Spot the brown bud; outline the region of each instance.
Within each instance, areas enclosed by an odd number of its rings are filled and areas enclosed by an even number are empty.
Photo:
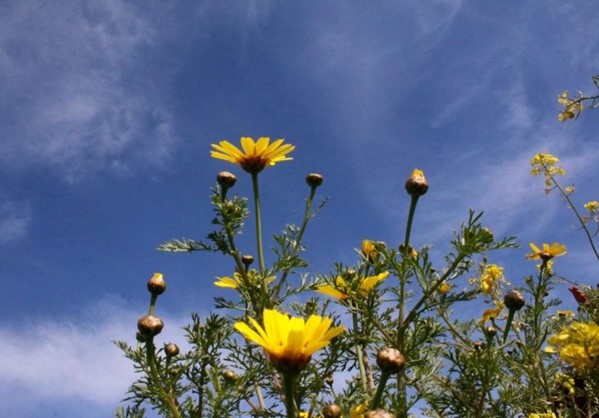
[[[138,329],[142,336],[150,339],[161,332],[164,326],[164,322],[159,318],[155,316],[151,315],[145,315],[138,320]]]
[[[370,410],[364,414],[364,418],[395,418],[395,415],[383,409],[378,409],[374,410]]]
[[[427,191],[429,187],[428,181],[426,179],[422,170],[418,169],[414,169],[411,175],[407,181],[405,185],[406,190],[409,195],[417,197],[424,195]]]
[[[521,309],[525,304],[525,299],[521,292],[516,290],[512,290],[506,294],[504,298],[504,303],[507,308],[511,311],[517,311]]]
[[[244,265],[247,267],[253,263],[254,261],[254,257],[251,255],[243,255],[241,259]]]
[[[232,383],[238,380],[239,378],[239,376],[232,370],[225,370],[222,374],[222,375],[224,379],[227,383]]]
[[[326,406],[325,406],[322,411],[324,418],[338,418],[342,416],[342,409],[336,404],[330,404]]]
[[[322,175],[315,173],[311,173],[307,175],[306,179],[306,183],[312,188],[316,188],[320,186],[323,182],[324,179]]]
[[[334,377],[331,375],[330,375],[325,378],[325,383],[329,385],[333,385],[334,381]]]
[[[172,343],[169,343],[165,345],[164,350],[168,358],[176,356],[180,353],[180,349],[179,348],[176,344]]]
[[[494,327],[494,326],[490,326],[486,328],[486,332],[490,337],[494,337],[497,333],[497,328]]]
[[[474,347],[476,351],[480,351],[486,348],[486,344],[480,341],[476,341],[475,343],[474,341]]]
[[[382,371],[391,374],[396,373],[403,369],[405,365],[405,359],[399,350],[391,347],[387,347],[380,350],[377,354],[376,362]]]
[[[221,188],[226,191],[227,190],[232,187],[233,187],[236,182],[237,179],[235,175],[231,173],[226,171],[223,171],[218,173],[217,177],[217,181]]]
[[[147,283],[147,287],[149,292],[153,295],[159,295],[163,293],[166,289],[166,283],[161,273],[154,273]]]

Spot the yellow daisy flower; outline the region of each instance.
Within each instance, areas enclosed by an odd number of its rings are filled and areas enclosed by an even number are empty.
[[[254,318],[248,318],[252,328],[245,322],[236,322],[234,328],[247,339],[263,347],[275,368],[284,373],[299,373],[308,363],[315,352],[327,346],[332,339],[344,331],[344,326],[331,327],[332,319],[312,314],[307,320],[297,317],[292,317],[271,309],[264,309],[263,314],[263,327]]]
[[[223,277],[216,277],[217,280],[213,284],[218,287],[224,288],[237,289],[242,282],[241,274],[235,272],[232,278],[227,276]],[[255,270],[251,270],[247,272],[247,276],[249,283],[257,285],[262,283],[262,276]],[[276,276],[268,276],[263,280],[268,284],[269,284],[276,279]]]
[[[269,137],[260,137],[256,142],[250,137],[240,137],[241,149],[232,144],[228,141],[224,140],[212,145],[211,157],[224,160],[240,166],[247,172],[254,174],[261,172],[266,166],[273,166],[279,162],[293,160],[286,155],[295,150],[295,146],[290,144],[283,144],[284,139],[278,139],[271,144]]]
[[[544,261],[548,261],[554,257],[560,256],[566,254],[567,250],[566,246],[563,245],[556,242],[550,245],[545,243],[542,244],[542,249],[540,249],[533,243],[528,244],[533,251],[533,253],[527,254],[526,257],[528,259],[540,259]]]

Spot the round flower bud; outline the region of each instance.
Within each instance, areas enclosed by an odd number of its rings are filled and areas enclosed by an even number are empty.
[[[422,170],[418,169],[414,169],[411,175],[407,181],[405,185],[406,190],[409,195],[417,197],[424,195],[427,191],[429,187],[428,181],[426,179]]]
[[[169,343],[165,345],[164,350],[168,358],[176,356],[180,353],[180,349],[179,348],[176,344],[172,343]]]
[[[383,409],[378,409],[374,410],[370,410],[364,414],[364,418],[395,418],[395,415]]]
[[[254,261],[254,257],[251,255],[243,255],[241,259],[244,265],[247,267],[253,263]]]
[[[494,337],[497,333],[497,328],[494,327],[494,326],[490,326],[486,328],[486,332],[490,337]]]
[[[330,375],[325,378],[325,383],[329,385],[333,385],[334,381],[334,377],[331,375]]]
[[[138,329],[142,336],[146,338],[151,338],[160,333],[164,326],[164,322],[159,318],[155,316],[151,315],[146,315],[138,320]]]
[[[486,344],[480,341],[476,341],[475,343],[474,341],[474,347],[476,351],[480,351],[486,348]]]
[[[227,383],[233,383],[239,379],[239,376],[232,370],[225,370],[222,374],[222,375],[224,379]]]
[[[481,241],[486,244],[491,244],[494,240],[494,236],[493,232],[489,229],[485,227],[482,227],[480,231]]]
[[[306,183],[312,188],[316,188],[320,186],[323,182],[324,179],[322,175],[315,173],[310,173],[306,178]]]
[[[231,173],[226,171],[223,171],[218,173],[217,177],[217,181],[220,186],[225,190],[227,190],[232,187],[233,187],[236,182],[237,179],[235,175]]]
[[[376,362],[382,371],[391,374],[396,373],[400,371],[404,368],[405,364],[405,359],[399,350],[391,347],[387,347],[380,350],[377,354]]]
[[[330,404],[326,406],[325,406],[322,411],[324,418],[338,418],[342,416],[342,409],[336,404]]]
[[[525,299],[521,292],[516,290],[512,290],[506,294],[504,298],[504,303],[507,308],[511,311],[517,311],[521,309],[525,304]]]
[[[149,280],[147,284],[148,291],[153,295],[159,295],[163,293],[166,289],[166,283],[161,273],[154,273],[152,277]]]

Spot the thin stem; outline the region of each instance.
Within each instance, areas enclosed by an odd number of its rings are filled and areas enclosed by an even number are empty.
[[[379,408],[386,384],[390,376],[391,375],[387,372],[382,371],[376,393],[373,399],[371,409],[374,410],[378,408]]]
[[[255,210],[256,240],[257,238],[257,250],[260,272],[263,275],[265,271],[265,265],[263,249],[262,233],[261,212],[260,196],[258,184],[258,173],[251,173],[254,198]]]
[[[181,418],[181,414],[180,414],[176,400],[167,392],[161,381],[158,369],[156,362],[155,353],[155,347],[153,341],[153,339],[149,339],[145,344],[147,361],[150,368],[150,376],[153,384],[158,387],[163,401],[165,402],[174,418]]]
[[[366,370],[364,364],[364,359],[363,355],[362,346],[360,343],[356,343],[355,348],[358,359],[358,363],[362,387],[365,392],[368,390],[367,383],[367,379]],[[358,320],[356,312],[352,312],[352,319],[354,331],[357,332],[358,330]],[[351,308],[351,301],[350,306]]]

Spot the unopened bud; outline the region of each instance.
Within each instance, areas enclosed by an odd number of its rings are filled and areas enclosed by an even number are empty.
[[[493,232],[489,229],[485,227],[482,227],[480,231],[481,241],[486,244],[491,244],[494,240],[494,236]]]
[[[497,333],[497,328],[496,328],[493,326],[488,326],[486,330],[487,336],[488,334],[491,338],[494,337]]]
[[[476,351],[480,351],[486,348],[486,344],[480,341],[476,341],[475,343],[474,341],[474,347]]]
[[[222,374],[222,375],[224,379],[227,383],[232,383],[238,380],[239,378],[239,376],[232,370],[225,370]]]
[[[375,409],[377,410],[372,410],[367,412],[364,414],[364,418],[395,418],[395,415],[383,409]]]
[[[325,378],[325,383],[329,385],[333,385],[334,381],[334,377],[331,375],[330,375]]]
[[[382,371],[391,374],[397,373],[403,369],[405,365],[405,359],[399,350],[391,347],[387,347],[380,350],[377,354],[376,362]]]
[[[338,418],[342,416],[342,410],[339,405],[335,404],[330,404],[326,406],[325,406],[322,411],[324,418]]]
[[[227,190],[232,187],[233,187],[237,180],[236,176],[232,173],[225,171],[223,171],[218,173],[217,177],[217,181],[221,188],[226,191]]]
[[[521,309],[525,304],[525,299],[521,292],[516,290],[512,290],[506,294],[504,298],[504,303],[507,308],[511,311],[517,311]]]
[[[152,277],[149,280],[147,284],[148,291],[153,295],[159,295],[163,293],[166,289],[166,283],[161,273],[154,273]]]
[[[254,257],[251,255],[243,255],[241,259],[246,268],[250,266],[254,261]]]
[[[164,326],[164,322],[159,318],[155,316],[151,315],[146,315],[138,320],[138,329],[142,336],[150,339],[161,332]]]
[[[311,173],[307,175],[306,179],[306,183],[312,188],[316,188],[320,186],[323,182],[324,179],[322,175],[315,173]]]
[[[417,197],[424,195],[427,191],[429,187],[428,181],[426,179],[422,170],[418,169],[414,169],[411,175],[407,181],[405,185],[406,190],[409,195]]]
[[[179,347],[175,344],[173,343],[169,343],[165,345],[164,350],[168,358],[177,356],[180,352],[180,351]]]

